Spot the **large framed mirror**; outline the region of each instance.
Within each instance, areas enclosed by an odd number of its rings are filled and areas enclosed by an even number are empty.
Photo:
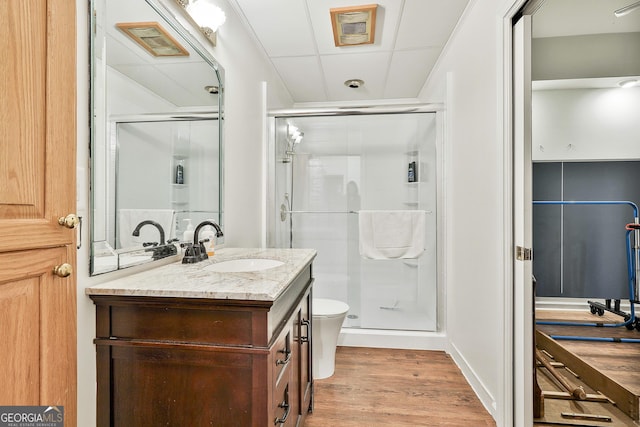
[[[92,276],[165,258],[176,254],[190,222],[194,227],[203,220],[211,220],[223,226],[223,173],[224,71],[210,54],[180,23],[168,7],[156,0],[91,0],[91,197],[92,216],[90,270]]]

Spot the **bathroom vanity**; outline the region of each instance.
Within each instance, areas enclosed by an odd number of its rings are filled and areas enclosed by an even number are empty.
[[[160,425],[185,426],[235,426],[302,425],[313,403],[311,320],[312,264],[316,251],[303,249],[226,249],[219,250],[213,258],[196,264],[175,263],[92,287],[86,291],[96,305],[97,397],[97,426]],[[210,271],[218,266],[231,265],[226,270],[240,270],[248,268],[224,261],[263,259],[282,261],[281,265],[257,271]]]

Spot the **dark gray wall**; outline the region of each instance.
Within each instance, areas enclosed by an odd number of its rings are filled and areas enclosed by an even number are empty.
[[[602,206],[584,205],[533,205],[533,246],[534,252],[533,269],[537,282],[537,295],[607,299],[629,299],[625,233],[625,224],[633,221],[633,211],[630,206],[606,205]],[[570,162],[534,163],[533,168],[533,200],[564,200],[568,201],[585,200],[626,200],[640,203],[640,162]]]

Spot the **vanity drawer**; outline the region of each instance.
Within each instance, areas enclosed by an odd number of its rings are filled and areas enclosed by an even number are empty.
[[[265,347],[267,343],[266,319],[269,306],[239,307],[231,305],[227,306],[203,301],[179,302],[168,298],[152,301],[148,298],[143,304],[129,296],[125,301],[107,299],[94,298],[97,306],[98,318],[102,320],[108,319],[108,323],[97,322],[97,338],[174,342],[253,347]],[[109,316],[99,316],[103,310]]]

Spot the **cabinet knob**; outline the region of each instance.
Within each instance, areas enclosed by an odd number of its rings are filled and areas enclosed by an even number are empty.
[[[59,217],[58,219],[58,223],[62,226],[72,229],[76,227],[79,223],[79,217],[74,214],[69,214],[65,217]]]
[[[53,272],[56,276],[63,278],[70,276],[73,272],[73,268],[70,264],[66,263],[62,264],[54,267]]]

